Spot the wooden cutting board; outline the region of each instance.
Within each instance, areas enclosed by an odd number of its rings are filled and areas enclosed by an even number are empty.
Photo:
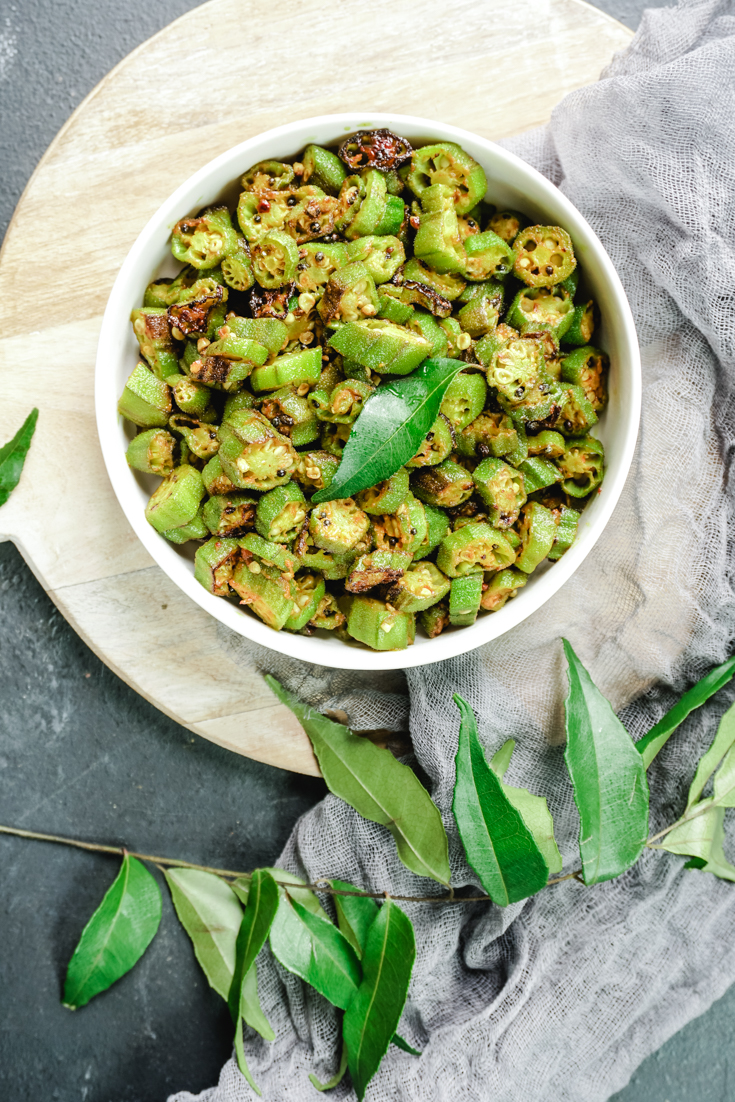
[[[427,0],[380,0],[324,4],[322,0],[212,0],[177,20],[132,53],[93,90],[62,129],[40,163],[21,198],[0,255],[0,444],[12,436],[34,404],[41,409],[36,434],[19,487],[0,513],[0,540],[12,539],[56,605],[93,651],[140,694],[189,729],[238,753],[294,771],[319,774],[307,738],[288,710],[274,700],[253,663],[231,646],[225,629],[175,587],[152,561],[128,525],[109,484],[98,445],[93,404],[93,375],[100,320],[117,271],[143,225],[170,193],[196,169],[232,145],[287,121],[328,112],[388,110],[437,118],[496,140],[544,123],[563,95],[595,80],[616,51],[628,45],[632,32],[581,0]]]

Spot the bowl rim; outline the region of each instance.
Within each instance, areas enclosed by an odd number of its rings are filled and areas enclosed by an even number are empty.
[[[312,116],[272,128],[233,146],[205,164],[179,185],[146,222],[128,253],[111,288],[100,331],[95,369],[95,411],[100,446],[113,490],[129,523],[155,562],[179,588],[224,625],[249,640],[308,663],[335,668],[362,670],[392,670],[427,665],[463,654],[498,638],[533,614],[562,587],[589,554],[605,528],[620,497],[631,465],[639,428],[642,386],[640,356],[634,320],[621,280],[600,239],[578,209],[550,180],[516,155],[484,137],[448,123],[400,113],[363,111]],[[481,617],[472,627],[448,633],[406,650],[377,652],[342,642],[338,648],[327,640],[274,631],[254,616],[241,612],[235,605],[209,593],[195,579],[186,561],[148,524],[137,500],[131,505],[131,483],[136,482],[120,444],[118,399],[109,365],[108,349],[116,344],[115,332],[122,311],[127,315],[126,294],[129,282],[144,268],[152,237],[164,226],[167,230],[197,205],[197,195],[221,170],[232,167],[227,180],[232,181],[250,165],[243,160],[253,150],[252,164],[261,159],[256,152],[264,143],[293,137],[295,150],[310,141],[309,130],[333,125],[335,137],[369,127],[385,126],[400,132],[401,125],[446,140],[482,146],[499,166],[507,165],[513,172],[523,174],[562,208],[573,237],[581,231],[595,255],[594,264],[616,301],[614,323],[630,366],[624,426],[616,425],[620,459],[614,472],[607,471],[595,517],[566,554],[537,583],[492,616]]]

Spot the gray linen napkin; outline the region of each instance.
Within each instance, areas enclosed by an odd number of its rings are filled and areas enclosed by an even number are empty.
[[[417,760],[445,817],[455,885],[474,884],[450,814],[458,720],[451,693],[459,689],[478,711],[482,741],[491,753],[511,734],[518,744],[508,779],[549,798],[567,870],[575,860],[577,821],[561,757],[561,704],[567,691],[559,635],[566,634],[637,739],[694,680],[731,653],[735,616],[731,515],[734,495],[727,482],[735,437],[735,110],[735,13],[728,0],[685,0],[676,7],[648,11],[630,48],[615,58],[598,83],[570,95],[558,106],[548,127],[505,143],[552,179],[586,216],[603,241],[625,285],[637,324],[643,355],[643,417],[638,449],[623,497],[602,539],[572,579],[533,617],[500,639],[467,656],[407,673],[411,729]],[[405,905],[416,928],[418,955],[401,1033],[424,1053],[419,1060],[391,1048],[369,1090],[369,1102],[502,1099],[506,1102],[601,1102],[623,1086],[639,1063],[689,1020],[704,1011],[735,980],[735,886],[683,868],[683,859],[650,851],[620,880],[587,889],[572,880],[513,907]],[[316,1098],[306,1074],[329,1078],[338,1061],[338,1017],[327,1003],[268,957],[259,968],[263,1006],[278,1038],[270,1045],[251,1033],[246,1042],[247,1060],[267,1102]],[[373,889],[420,894],[428,886],[400,865],[390,835],[330,796],[298,822],[279,864],[309,877],[336,876]],[[324,671],[261,650],[258,663],[320,708],[343,707],[356,727],[400,728],[407,705],[402,681]],[[683,727],[650,770],[654,828],[675,820],[696,761],[735,693],[727,691]],[[202,1102],[238,1102],[255,1097],[231,1060],[216,1086],[196,1097]],[[331,1097],[355,1098],[347,1079]],[[182,1091],[170,1102],[192,1102],[193,1095]]]

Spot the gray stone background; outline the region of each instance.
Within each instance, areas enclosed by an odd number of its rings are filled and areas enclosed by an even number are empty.
[[[298,816],[323,796],[324,784],[234,756],[178,727],[130,690],[84,646],[44,593],[12,544],[1,544],[0,553],[0,823],[139,847],[151,852],[243,870],[274,861]],[[115,875],[114,859],[5,836],[0,845],[0,1102],[162,1102],[174,1089],[200,1090],[214,1083],[231,1050],[231,1025],[225,1004],[207,987],[166,897],[159,935],[134,971],[79,1013],[72,1014],[59,1004],[65,966],[86,921]],[[0,230],[3,234],[29,176],[58,129],[95,84],[137,45],[198,3],[193,0],[0,0]],[[735,1096],[729,1081],[729,1059],[735,1032],[734,989],[644,1063],[616,1102],[725,1102]],[[635,29],[646,4],[640,0],[605,0],[597,5]],[[0,412],[0,444],[17,426],[3,426]]]

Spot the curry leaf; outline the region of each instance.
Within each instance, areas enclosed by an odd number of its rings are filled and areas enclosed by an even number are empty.
[[[412,1047],[400,1034],[395,1033],[392,1039],[392,1043],[401,1050],[406,1052],[414,1056],[420,1056],[421,1052]]]
[[[290,707],[302,724],[311,741],[327,787],[365,818],[385,826],[393,835],[401,861],[415,873],[448,885],[450,878],[447,839],[440,813],[424,787],[410,768],[398,762],[389,750],[380,748],[367,739],[356,736],[346,727],[329,719],[301,702],[269,674],[266,681],[281,701]]]
[[[387,900],[380,909],[368,933],[362,964],[363,978],[359,988],[345,1013],[343,1021],[343,1037],[348,1051],[348,1063],[354,1088],[359,1099],[363,1099],[367,1085],[376,1072],[394,1036],[404,1008],[415,956],[415,941],[413,928],[409,919],[397,905]]]
[[[336,895],[334,899],[337,915],[338,926],[355,951],[357,957],[361,959],[368,931],[378,912],[378,906],[374,899],[363,895]],[[359,891],[353,884],[335,879],[330,881],[332,888],[344,891]]]
[[[646,840],[648,823],[648,788],[643,759],[610,705],[597,688],[567,640],[563,641],[568,662],[569,694],[566,700],[567,745],[565,759],[574,789],[574,797],[580,816],[579,846],[585,883],[589,885],[619,876],[639,858]]]
[[[533,835],[534,839],[546,862],[550,873],[561,872],[563,861],[555,840],[553,820],[545,798],[533,794],[525,788],[515,787],[505,783],[502,779],[509,765],[516,741],[509,738],[491,759],[490,766],[501,780],[504,793],[513,805],[520,813],[526,825]]]
[[[25,461],[34,433],[39,412],[35,407],[13,438],[0,449],[0,506],[4,505],[19,482]]]
[[[89,1002],[91,998],[108,988],[136,964],[152,940],[159,926],[162,908],[161,894],[156,881],[141,862],[125,854],[119,873],[84,929],[68,967],[63,996],[63,1004],[73,1010]]]
[[[691,856],[696,863],[688,863],[689,867],[696,867],[724,879],[735,881],[735,867],[724,856],[724,807],[713,805],[709,800],[698,806],[701,812],[675,826],[657,847],[673,853]]]
[[[246,1060],[244,1051],[242,1018],[238,1017],[235,1033],[234,1044],[238,1068],[257,1095],[262,1097],[262,1092],[256,1084],[248,1067]]]
[[[243,912],[237,897],[230,886],[218,876],[197,870],[184,868],[172,868],[165,875],[179,920],[191,939],[195,955],[211,987],[227,1002],[235,969],[237,936],[240,928]]]
[[[342,1052],[338,1069],[334,1076],[325,1083],[321,1083],[313,1073],[309,1073],[309,1078],[315,1089],[321,1092],[331,1090],[341,1082],[347,1070],[347,1047],[343,1045]]]
[[[523,899],[544,887],[548,878],[548,865],[523,817],[507,796],[501,781],[487,761],[477,734],[476,718],[470,706],[458,693],[453,697],[461,715],[453,804],[453,810],[467,858],[493,902],[501,906]]]
[[[694,777],[690,786],[686,808],[687,812],[698,801],[707,782],[724,757],[735,743],[735,704],[724,715],[720,722],[716,736],[711,745],[699,761]]]
[[[347,1007],[360,983],[362,975],[360,964],[354,950],[339,929],[330,922],[311,913],[293,899],[291,903],[296,914],[310,933],[312,941],[312,967],[314,971],[329,976],[329,984],[335,997],[328,996],[333,1003],[343,1009]]]
[[[256,1012],[252,1013],[252,982],[246,986],[245,981],[268,935],[278,907],[279,897],[278,888],[270,874],[263,870],[255,870],[252,876],[246,905],[236,943],[236,963],[228,1000],[231,1014],[237,1028],[239,1017],[245,1017],[253,1028],[258,1028],[249,1018],[260,1022],[259,1003]]]
[[[691,712],[706,702],[710,697],[731,680],[735,673],[735,655],[711,671],[682,696],[678,702],[662,717],[654,727],[635,744],[642,757],[647,769],[671,735]]]
[[[413,373],[399,380],[380,386],[366,401],[362,411],[353,425],[338,468],[330,485],[313,496],[312,503],[318,503],[351,496],[391,476],[415,455],[438,415],[441,402],[451,381],[467,365],[461,360],[437,357],[425,360]]]

